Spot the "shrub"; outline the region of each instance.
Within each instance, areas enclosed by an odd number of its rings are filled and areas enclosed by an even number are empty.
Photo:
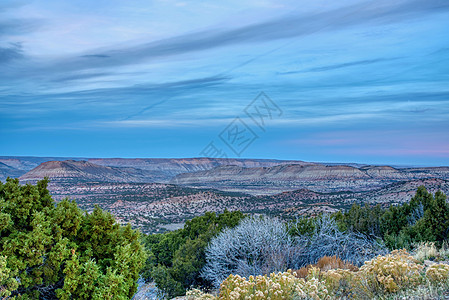
[[[364,235],[350,231],[343,231],[339,230],[337,223],[331,216],[325,215],[315,220],[314,230],[311,235],[307,235],[299,236],[300,244],[305,245],[297,259],[297,265],[304,266],[317,262],[322,256],[336,256],[343,260],[359,266],[369,259],[377,255],[386,253],[386,249],[381,242],[368,238]]]
[[[12,278],[11,278],[10,274],[11,270],[10,269],[6,267],[6,261],[7,261],[5,256],[0,256],[0,299],[6,299],[10,296],[12,291],[16,290],[18,287],[18,283],[16,279]]]
[[[363,299],[442,299],[449,292],[449,265],[443,264],[435,264],[431,266],[424,272],[424,266],[415,260],[404,250],[395,250],[384,256],[379,256],[365,263],[359,270],[339,269],[330,269],[326,271],[315,266],[309,267],[306,278],[298,278],[298,274],[289,270],[285,272],[273,273],[266,275],[250,276],[246,278],[239,275],[231,275],[221,284],[218,298],[198,291],[193,291],[191,295],[198,295],[199,298],[190,299],[217,299],[221,300],[236,299],[242,300],[249,299]],[[335,259],[326,258],[322,261],[324,266],[342,264]]]
[[[426,242],[424,243],[419,243],[416,247],[414,251],[414,258],[422,262],[426,260],[433,260],[439,257],[439,252],[434,242]]]
[[[426,271],[426,276],[432,284],[439,285],[445,284],[448,285],[449,281],[449,265],[445,264],[434,264],[430,266],[429,266]]]
[[[358,269],[356,266],[348,262],[346,262],[335,256],[329,257],[330,256],[325,256],[321,258],[320,258],[317,263],[313,265],[309,265],[298,270],[294,272],[298,278],[306,278],[309,273],[309,270],[313,267],[317,268],[322,272],[329,271],[327,270],[343,269],[353,271],[357,271]]]
[[[265,275],[251,276],[247,279],[238,275],[230,275],[221,285],[218,300],[247,299],[253,299],[257,300],[270,299],[274,300],[287,299],[302,299],[307,298],[320,299],[324,299],[328,297],[327,289],[324,283],[312,275],[306,280],[297,278],[290,272],[279,273],[271,273],[270,276]]]
[[[334,214],[341,228],[351,230],[369,236],[382,238],[389,249],[396,249],[405,248],[410,250],[415,242],[436,242],[439,246],[443,242],[448,239],[449,229],[449,204],[446,200],[446,195],[438,190],[434,195],[426,190],[425,186],[420,186],[409,202],[398,205],[392,205],[386,209],[383,209],[379,206],[373,206],[365,205],[363,208],[356,204],[343,214],[339,213]]]
[[[167,297],[172,297],[184,295],[186,289],[193,286],[210,287],[210,283],[206,281],[200,276],[200,272],[206,262],[205,249],[210,240],[225,228],[236,226],[244,216],[240,211],[230,212],[226,210],[220,215],[209,211],[202,216],[196,217],[186,222],[184,228],[163,234],[147,235],[144,240],[146,247],[151,251],[144,270],[144,274],[147,281],[154,280],[159,290]]]
[[[21,296],[25,299],[55,299],[90,299],[96,297],[110,299],[128,299],[135,293],[140,270],[146,258],[146,254],[139,240],[139,232],[131,229],[130,225],[123,227],[116,223],[113,216],[97,207],[89,214],[79,209],[74,201],[64,200],[55,205],[47,189],[48,180],[39,181],[36,185],[20,185],[18,179],[7,179],[6,184],[0,183],[0,252],[0,287],[2,296]]]
[[[207,262],[202,271],[202,276],[213,283],[217,288],[223,280],[231,274],[237,274],[244,276],[267,274],[273,272],[284,271],[293,266],[296,258],[300,249],[293,238],[288,233],[285,224],[279,220],[266,217],[258,218],[245,218],[239,225],[234,228],[225,230],[212,240],[206,250],[206,258]]]
[[[394,250],[390,254],[383,256],[379,256],[367,262],[360,268],[355,285],[358,290],[372,295],[383,292],[390,293],[412,287],[421,283],[422,279],[420,272],[423,268],[421,264],[411,256],[404,250]]]
[[[206,293],[199,289],[191,289],[186,292],[186,300],[212,300],[216,299],[216,297],[210,294]]]

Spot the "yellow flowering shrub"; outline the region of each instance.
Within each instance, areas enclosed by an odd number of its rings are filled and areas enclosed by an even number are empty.
[[[440,284],[448,284],[449,282],[449,265],[440,263],[438,264],[434,264],[428,267],[426,271],[426,276],[429,280],[431,283],[439,285]]]
[[[338,299],[342,298],[361,299],[368,299],[383,298],[389,294],[404,295],[408,297],[416,291],[422,294],[433,292],[438,288],[444,292],[448,290],[449,284],[449,265],[441,263],[432,265],[427,268],[404,250],[395,250],[384,256],[379,256],[367,262],[358,270],[342,269],[332,269],[324,270],[316,266],[309,266],[305,278],[298,278],[298,274],[289,270],[283,273],[273,273],[269,275],[242,277],[238,275],[230,275],[221,285],[218,297],[195,290],[187,292],[187,299],[226,300],[253,300],[308,299]]]
[[[358,273],[347,269],[332,269],[334,270],[329,270],[321,273],[321,279],[325,284],[328,290],[329,294],[336,295],[338,294],[343,295],[347,295],[351,292],[352,287],[351,283],[353,282],[354,278]]]
[[[405,250],[393,250],[390,254],[383,256],[379,256],[365,263],[360,269],[357,275],[356,281],[358,286],[374,292],[386,292],[390,293],[419,284],[422,280],[421,271],[424,267]]]
[[[320,268],[312,267],[309,271],[309,273],[306,280],[302,279],[299,280],[296,290],[296,294],[297,296],[309,299],[309,298],[316,299],[326,299],[330,298],[330,297],[326,283],[320,280]]]
[[[238,275],[230,275],[221,285],[218,299],[223,300],[242,300],[251,299],[258,300],[269,299],[273,300],[284,299],[303,298],[324,299],[328,298],[328,293],[325,284],[317,278],[311,273],[310,277],[306,280],[297,278],[290,272],[273,273],[268,276],[251,276],[247,279]]]

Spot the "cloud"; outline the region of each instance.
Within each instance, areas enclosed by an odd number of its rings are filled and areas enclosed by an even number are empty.
[[[0,12],[3,12],[9,9],[11,9],[23,6],[30,3],[32,1],[28,0],[12,0],[14,1],[2,0],[4,1],[0,2]]]
[[[23,52],[22,45],[19,43],[13,43],[8,47],[0,47],[0,64],[7,63],[14,60],[20,59],[24,57]]]
[[[129,86],[104,88],[58,93],[32,94],[0,95],[0,109],[2,105],[33,105],[41,106],[45,104],[49,105],[50,107],[63,100],[64,105],[68,105],[81,104],[98,102],[108,105],[115,103],[119,103],[124,104],[124,98],[134,111],[139,107],[145,106],[142,110],[148,110],[148,100],[154,105],[154,99],[164,99],[164,102],[175,96],[181,96],[190,95],[190,93],[205,88],[220,85],[228,81],[231,77],[219,76],[208,77],[186,80],[157,83],[152,83]],[[72,78],[65,78],[65,80],[72,80],[79,78],[83,78],[83,75],[73,75]],[[83,74],[86,76],[102,76],[100,72],[92,74]],[[140,104],[135,107],[131,104]],[[108,73],[103,74],[108,75]]]
[[[62,82],[87,79],[98,77],[102,77],[105,76],[112,75],[112,73],[104,72],[100,72],[96,73],[92,73],[74,74],[62,77],[59,77],[51,81],[58,82]]]
[[[75,57],[69,57],[58,60],[53,60],[43,64],[38,68],[47,69],[51,71],[63,70],[68,71],[108,67],[131,64],[136,64],[146,60],[179,55],[227,46],[260,42],[298,37],[320,32],[332,31],[351,27],[362,24],[369,24],[373,25],[398,22],[425,14],[435,13],[449,10],[449,1],[441,0],[428,0],[388,1],[382,0],[380,1],[370,1],[323,12],[306,15],[285,16],[280,18],[234,29],[208,30],[187,34],[134,46],[98,49]],[[0,24],[0,35],[2,30]]]
[[[295,74],[299,73],[312,72],[320,72],[333,70],[362,65],[368,65],[377,63],[382,62],[391,61],[399,59],[400,58],[397,57],[393,58],[382,58],[366,60],[362,60],[344,63],[331,65],[327,66],[312,68],[304,70],[294,71],[282,72],[278,72],[278,74],[283,75]]]
[[[331,31],[359,24],[374,22],[397,22],[414,17],[418,13],[427,13],[440,12],[444,10],[449,10],[449,2],[444,0],[415,0],[411,1],[393,2],[388,1],[366,2],[346,7],[306,16],[300,15],[289,17],[285,17],[270,21],[231,30],[213,31],[206,31],[189,34],[138,46],[109,51],[105,54],[113,58],[126,56],[130,59],[135,60],[180,54],[240,43],[260,42],[306,35],[321,31]]]
[[[110,57],[109,55],[99,54],[93,54],[89,55],[83,55],[79,57],[88,58],[106,58]]]
[[[20,35],[35,31],[42,25],[42,21],[37,19],[9,19],[0,21],[0,36],[9,36]]]

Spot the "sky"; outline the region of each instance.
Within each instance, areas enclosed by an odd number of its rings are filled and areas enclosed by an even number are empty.
[[[109,0],[1,0],[0,5],[0,155],[20,156],[111,157],[225,157],[291,159],[320,162],[350,162],[403,165],[449,165],[449,0],[362,1],[358,0],[249,0],[245,1]]]

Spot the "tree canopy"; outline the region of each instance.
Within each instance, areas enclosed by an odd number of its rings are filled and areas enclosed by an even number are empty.
[[[47,188],[48,179],[41,180],[35,185],[20,185],[18,179],[8,179],[0,185],[0,297],[10,296],[19,299],[129,299],[136,292],[138,275],[148,255],[139,241],[140,233],[132,229],[130,225],[124,226],[117,224],[113,216],[97,207],[90,214],[78,208],[76,203],[67,199],[55,204]]]
[[[145,242],[150,251],[150,258],[147,263],[145,277],[148,279],[153,279],[157,285],[163,292],[165,296],[169,298],[185,294],[185,290],[192,286],[197,286],[208,287],[212,283],[204,281],[200,274],[201,270],[206,262],[206,257],[205,250],[211,239],[225,228],[230,227],[235,227],[245,216],[239,211],[230,212],[226,210],[221,214],[217,214],[213,212],[207,212],[202,216],[196,217],[186,222],[184,228],[163,234],[149,235],[146,237]]]

